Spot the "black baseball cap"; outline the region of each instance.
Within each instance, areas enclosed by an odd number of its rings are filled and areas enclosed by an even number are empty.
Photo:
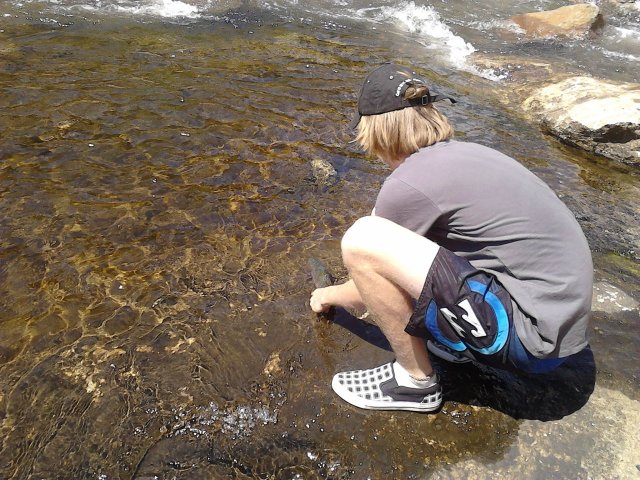
[[[428,85],[426,81],[418,76],[413,69],[391,63],[386,63],[372,71],[367,77],[359,94],[357,111],[350,125],[352,129],[357,126],[362,116],[374,115],[399,110],[409,107],[423,105],[449,99],[452,103],[456,103],[455,99],[442,95],[433,95],[428,91],[423,97],[407,100],[402,97],[408,86]]]

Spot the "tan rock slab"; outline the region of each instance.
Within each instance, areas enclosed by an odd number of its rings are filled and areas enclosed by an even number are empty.
[[[528,13],[511,17],[511,20],[524,30],[526,35],[540,38],[563,37],[579,38],[584,37],[591,33],[601,29],[604,24],[604,20],[598,7],[593,4],[578,4],[565,6],[554,10]]]
[[[526,420],[520,426],[517,438],[509,451],[500,459],[495,462],[486,462],[473,458],[461,461],[429,476],[430,479],[445,480],[487,479],[498,480],[527,479],[589,479],[610,480],[635,479],[639,477],[640,451],[640,431],[637,427],[640,420],[640,402],[617,391],[597,385],[588,404],[579,411],[558,421],[542,422],[534,420]]]
[[[627,164],[640,165],[640,84],[606,82],[589,77],[580,76],[569,78],[534,91],[522,104],[523,109],[531,114],[551,133],[567,143]]]

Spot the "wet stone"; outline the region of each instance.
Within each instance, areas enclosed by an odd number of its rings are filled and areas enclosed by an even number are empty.
[[[337,180],[337,172],[330,162],[323,159],[313,159],[311,162],[313,180],[316,185],[322,187],[328,187],[334,184]]]
[[[597,282],[594,286],[594,296],[592,306],[593,310],[611,313],[634,310],[638,310],[640,303],[619,288],[606,282]]]

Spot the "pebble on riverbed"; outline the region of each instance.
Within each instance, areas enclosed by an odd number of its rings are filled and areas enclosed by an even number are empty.
[[[337,180],[337,172],[329,161],[322,159],[313,159],[311,162],[313,180],[316,185],[322,187],[327,187],[333,185]]]

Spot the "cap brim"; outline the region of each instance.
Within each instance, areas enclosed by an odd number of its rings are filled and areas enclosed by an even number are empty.
[[[352,130],[356,129],[360,121],[361,117],[360,113],[357,110],[352,120],[349,125],[349,128]]]

